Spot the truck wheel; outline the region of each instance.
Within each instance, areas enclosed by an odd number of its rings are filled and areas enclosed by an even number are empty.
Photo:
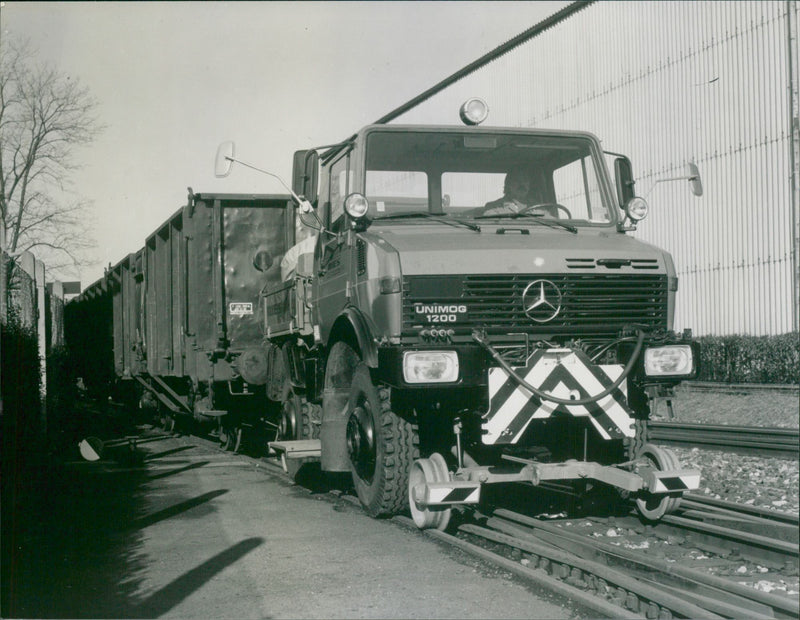
[[[319,430],[321,407],[307,402],[305,396],[298,395],[290,391],[283,403],[280,422],[277,436],[278,440],[296,440],[315,439],[319,438]]]
[[[301,411],[302,435],[301,439],[318,439],[320,435],[320,429],[322,409],[320,405],[310,403],[303,399]]]
[[[349,414],[346,434],[348,451],[353,481],[360,502],[371,516],[389,515],[402,511],[408,507],[408,482],[410,469],[414,461],[419,455],[419,441],[416,426],[398,416],[391,409],[389,388],[375,386],[371,379],[368,366],[360,362],[354,373],[348,405]]]
[[[303,403],[300,397],[290,390],[283,402],[280,422],[277,435],[277,439],[287,441],[302,439],[302,409]]]

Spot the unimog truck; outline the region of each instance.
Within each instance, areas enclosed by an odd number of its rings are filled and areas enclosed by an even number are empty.
[[[699,487],[699,471],[682,469],[673,453],[648,442],[648,423],[655,400],[669,396],[677,382],[696,376],[699,350],[688,331],[676,336],[672,329],[678,279],[670,255],[627,234],[648,211],[645,201],[635,196],[630,162],[622,155],[612,160],[613,180],[598,139],[584,132],[478,126],[487,109],[481,100],[471,100],[461,110],[465,126],[370,125],[341,144],[296,152],[292,188],[295,229],[285,231],[295,247],[283,256],[255,257],[256,264],[283,271],[281,286],[267,285],[262,292],[266,355],[261,356],[271,397],[282,400],[281,433],[271,445],[291,472],[307,460],[319,460],[323,472],[350,472],[361,504],[373,517],[409,510],[419,528],[446,528],[453,505],[478,503],[483,485],[502,482],[570,484],[579,495],[600,488],[619,490],[619,497],[633,500],[644,519],[656,520],[676,508],[683,492]],[[231,142],[218,151],[218,175],[226,175],[235,159]],[[513,176],[525,178],[528,186],[512,198],[508,184]]]

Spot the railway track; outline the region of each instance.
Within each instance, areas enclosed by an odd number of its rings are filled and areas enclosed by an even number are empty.
[[[514,574],[517,578],[564,597],[598,615],[616,618],[800,618],[798,599],[759,590],[751,575],[739,572],[745,565],[769,572],[757,576],[797,575],[799,558],[797,514],[777,512],[691,494],[682,500],[680,510],[657,524],[645,525],[634,515],[545,520],[499,507],[488,516],[466,508],[446,533],[428,529],[424,534]],[[358,506],[358,501],[352,494],[335,492],[335,502],[344,499]],[[417,532],[412,520],[403,515],[393,520]],[[663,554],[658,545],[671,547],[672,554]],[[728,571],[728,575],[713,574]]]
[[[689,391],[725,393],[734,394],[771,392],[790,393],[800,393],[800,385],[786,384],[739,384],[701,381],[685,381],[680,385]]]
[[[701,424],[659,421],[651,421],[649,425],[651,440],[657,443],[689,447],[714,448],[771,456],[792,456],[796,458],[800,455],[800,430],[796,429]]]
[[[721,577],[692,566],[690,560],[676,561],[672,558],[662,557],[640,541],[633,543],[630,536],[610,542],[596,535],[595,527],[586,527],[585,519],[546,521],[499,508],[481,524],[463,523],[455,534],[430,533],[435,537],[466,550],[471,549],[453,538],[481,548],[475,555],[496,562],[495,555],[504,558],[499,564],[512,571],[511,563],[519,564],[527,570],[513,570],[521,577],[536,569],[558,582],[557,591],[608,617],[631,617],[664,618],[798,618],[798,599],[761,591],[732,578]],[[495,547],[488,549],[475,541],[487,541]],[[615,523],[615,530],[627,528],[625,523]],[[682,553],[689,558],[688,545],[683,544]],[[718,567],[725,558],[715,558]],[[741,561],[734,558],[729,561],[733,564]],[[541,578],[538,584],[547,585]]]
[[[507,571],[526,583],[553,592],[590,611],[590,615],[618,618],[800,618],[798,599],[759,589],[760,580],[786,577],[796,591],[798,564],[798,515],[760,509],[694,495],[684,496],[679,510],[656,524],[644,524],[636,517],[628,513],[572,518],[539,518],[526,509],[487,506],[456,512],[447,533],[429,530],[422,534]],[[271,457],[255,457],[227,452],[231,457],[258,460],[271,475],[285,476],[278,460]],[[358,507],[358,501],[350,490],[330,489],[321,493],[333,502],[347,501]],[[407,516],[397,516],[393,521],[418,533],[417,528]],[[185,439],[222,451],[214,442],[192,436]],[[320,498],[320,487],[312,491]]]

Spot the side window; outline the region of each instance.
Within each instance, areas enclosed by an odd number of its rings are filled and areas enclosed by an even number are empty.
[[[330,168],[328,191],[328,198],[326,204],[326,212],[329,229],[335,232],[340,231],[344,229],[344,211],[343,202],[349,191],[349,177],[348,173],[349,163],[349,154],[346,154],[332,164]]]
[[[587,157],[572,162],[553,172],[553,179],[556,196],[556,201],[569,209],[573,218],[584,218],[594,222],[607,222],[609,218],[601,198],[596,172],[591,158]]]

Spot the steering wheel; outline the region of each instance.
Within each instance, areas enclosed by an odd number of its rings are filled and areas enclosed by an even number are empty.
[[[571,212],[564,206],[558,203],[552,202],[545,202],[532,205],[526,207],[518,213],[528,213],[537,209],[541,209],[549,212],[555,217],[561,219],[558,215],[559,210],[563,211],[566,215],[566,219],[572,219]]]

